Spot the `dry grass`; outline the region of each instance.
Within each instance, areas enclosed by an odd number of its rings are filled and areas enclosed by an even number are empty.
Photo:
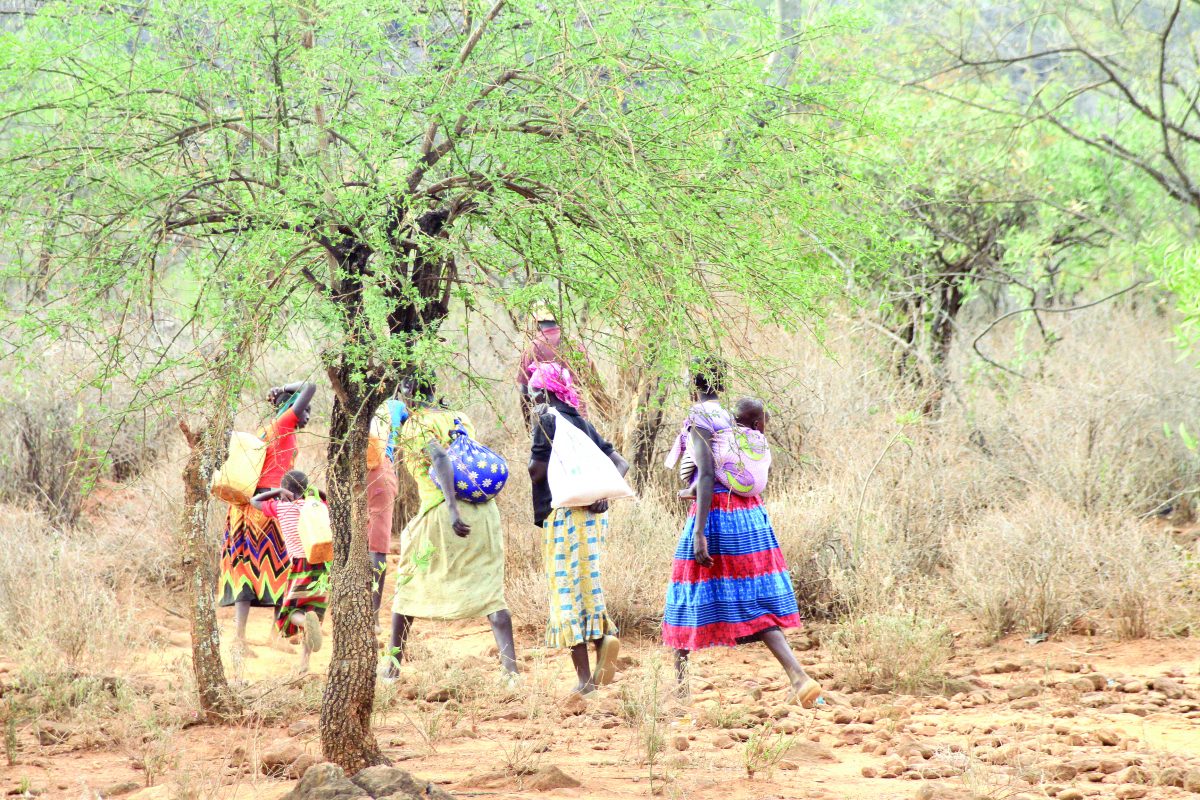
[[[36,665],[40,671],[97,672],[111,667],[130,644],[137,644],[141,637],[136,621],[137,603],[131,590],[136,567],[130,564],[129,532],[117,537],[88,535],[88,531],[65,531],[54,528],[36,511],[6,506],[0,508],[0,537],[5,543],[0,555],[0,647],[24,664]]]
[[[952,581],[959,598],[990,636],[999,637],[1011,631],[1054,634],[1086,615],[1103,616],[1120,638],[1139,638],[1162,632],[1179,620],[1179,587],[1184,564],[1169,539],[1147,524],[1109,514],[1087,514],[1057,495],[1035,492],[1006,510],[986,515],[952,541]]]
[[[871,611],[860,616],[848,618],[829,635],[824,642],[834,660],[841,665],[843,681],[854,690],[888,691],[911,694],[940,689],[946,681],[944,667],[950,656],[952,639],[949,628],[942,620],[933,618],[920,611],[900,608],[893,611]]]

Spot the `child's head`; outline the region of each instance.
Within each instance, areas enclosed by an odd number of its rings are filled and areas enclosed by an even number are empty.
[[[735,406],[735,420],[739,425],[756,430],[764,434],[768,416],[763,402],[756,398],[745,397],[738,400]]]
[[[280,486],[290,492],[297,497],[302,496],[308,488],[308,478],[304,472],[297,470],[290,470],[282,476]]]

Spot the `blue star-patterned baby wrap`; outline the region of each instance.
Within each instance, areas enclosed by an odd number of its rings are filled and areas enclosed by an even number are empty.
[[[488,448],[472,439],[462,425],[460,420],[456,419],[451,442],[446,451],[453,467],[456,498],[466,502],[478,504],[491,500],[504,488],[509,476],[509,468],[504,458]],[[441,488],[436,476],[431,469],[431,479]]]

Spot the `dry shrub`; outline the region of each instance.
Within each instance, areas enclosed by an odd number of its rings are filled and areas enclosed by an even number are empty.
[[[65,531],[51,527],[39,513],[6,505],[0,509],[0,538],[6,543],[0,550],[0,645],[23,665],[36,665],[39,670],[98,671],[114,664],[126,648],[140,640],[135,617],[137,608],[130,594],[129,533],[119,539],[91,537],[86,531]]]
[[[1190,361],[1180,359],[1178,349],[1170,337],[1170,320],[1111,308],[1106,313],[1091,311],[1059,316],[1053,320],[1053,335],[1061,338],[1047,354],[1024,367],[1029,378],[1015,381],[1009,375],[972,387],[967,413],[975,425],[977,439],[995,463],[1009,475],[1058,495],[1085,512],[1110,512],[1123,515],[1159,513],[1186,520],[1191,514],[1191,499],[1200,476],[1200,463],[1179,438],[1166,435],[1163,430],[1194,419],[1197,405],[1190,388],[1196,373]],[[994,344],[998,357],[1017,357],[1016,337],[1007,343],[1001,335]]]
[[[911,694],[938,688],[944,684],[946,677],[943,667],[951,655],[952,636],[946,624],[917,610],[897,609],[893,611],[872,611],[842,622],[824,640],[833,659],[843,667],[843,680],[854,690],[870,689]]]
[[[77,423],[75,402],[58,394],[26,393],[23,397],[0,399],[0,441],[4,450],[0,454],[0,500],[16,503],[35,503],[55,524],[69,524],[78,519],[82,506],[84,486],[97,474],[97,464],[89,455]]]
[[[1021,627],[1029,632],[1055,634],[1083,615],[1098,613],[1108,617],[1116,634],[1124,638],[1144,637],[1165,630],[1177,612],[1182,563],[1171,541],[1146,524],[1113,514],[1089,514],[1054,494],[1036,491],[1012,507],[986,515],[950,543],[953,587],[964,605],[988,634],[996,638]]]

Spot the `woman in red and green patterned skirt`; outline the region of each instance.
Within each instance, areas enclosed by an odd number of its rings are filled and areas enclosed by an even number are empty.
[[[236,637],[233,644],[235,655],[253,657],[246,644],[246,626],[251,606],[276,607],[282,601],[289,576],[289,559],[277,520],[269,518],[249,505],[231,505],[228,512],[221,563],[221,574],[218,588],[221,606],[236,606]],[[276,415],[268,430],[261,434],[267,444],[263,467],[255,494],[279,487],[282,476],[294,466],[297,449],[295,432],[307,423],[310,415],[310,406],[316,387],[311,382],[297,382],[269,389],[268,399],[276,407]]]

